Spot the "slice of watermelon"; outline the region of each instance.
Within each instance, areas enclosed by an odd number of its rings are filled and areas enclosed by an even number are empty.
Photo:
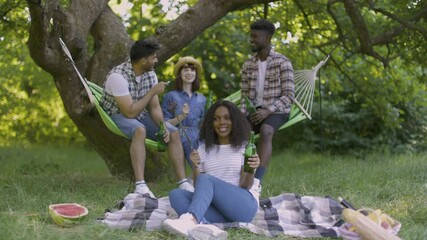
[[[60,204],[53,204],[49,206],[49,213],[52,218],[54,222],[61,226],[70,226],[78,223],[85,218],[85,217],[88,213],[88,209],[85,207],[76,203],[62,203]]]

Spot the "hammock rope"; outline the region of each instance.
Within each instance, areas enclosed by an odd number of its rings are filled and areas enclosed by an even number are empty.
[[[80,73],[76,66],[71,54],[65,44],[61,38],[59,38],[59,41],[62,49],[64,53],[68,58],[69,61],[71,61],[71,63],[75,70],[78,75],[79,78],[85,89],[85,90],[88,94],[89,99],[92,104],[95,104],[96,99],[95,99],[93,95],[88,93],[92,93],[87,83],[87,81]]]

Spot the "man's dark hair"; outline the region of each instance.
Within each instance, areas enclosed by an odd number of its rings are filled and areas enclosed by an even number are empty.
[[[206,153],[215,148],[217,148],[219,143],[218,136],[214,129],[213,124],[215,116],[215,112],[220,106],[224,106],[228,109],[232,124],[232,129],[230,137],[231,145],[234,149],[238,149],[242,146],[248,141],[251,128],[251,126],[245,116],[235,104],[229,101],[223,100],[218,100],[209,108],[204,117],[201,127],[199,136],[199,140],[205,142]]]
[[[150,56],[156,52],[160,47],[160,46],[154,38],[146,38],[148,39],[139,40],[135,42],[131,48],[130,52],[130,56],[131,62],[134,62],[142,58]]]
[[[251,24],[250,27],[251,30],[262,30],[267,32],[268,34],[272,36],[273,35],[275,31],[275,27],[273,23],[265,19],[261,19]]]

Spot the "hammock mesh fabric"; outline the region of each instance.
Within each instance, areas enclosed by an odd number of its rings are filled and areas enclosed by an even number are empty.
[[[324,65],[329,58],[329,56],[324,60],[320,61],[316,66],[311,69],[307,70],[297,70],[294,72],[295,90],[295,97],[294,102],[306,116],[308,118],[311,120],[311,116],[313,101],[315,86],[315,82],[317,78],[317,73],[320,68]]]

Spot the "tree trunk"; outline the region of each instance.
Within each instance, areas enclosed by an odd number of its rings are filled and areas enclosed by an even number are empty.
[[[130,141],[112,133],[106,128],[95,109],[90,103],[78,76],[62,52],[58,41],[61,37],[69,49],[76,65],[84,77],[102,86],[106,75],[111,68],[126,60],[133,41],[127,33],[121,21],[108,6],[108,0],[89,1],[85,0],[73,0],[68,7],[61,6],[59,0],[40,1],[36,0],[27,0],[31,18],[30,33],[28,44],[31,56],[38,65],[52,75],[57,89],[60,95],[67,113],[87,140],[105,161],[112,174],[120,176],[133,177],[130,159]],[[158,53],[159,65],[181,50],[206,29],[211,26],[231,11],[250,7],[255,4],[272,2],[275,0],[200,0],[199,2],[168,25],[158,28],[154,37],[158,40],[162,47]],[[146,179],[150,181],[172,172],[164,154],[160,155],[154,152],[147,151]]]

